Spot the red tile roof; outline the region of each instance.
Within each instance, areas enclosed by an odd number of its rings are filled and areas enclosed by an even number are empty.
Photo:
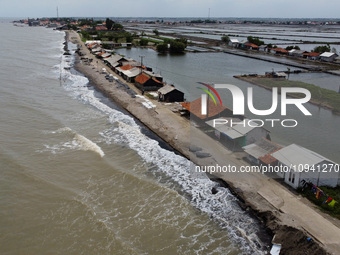
[[[207,118],[211,118],[219,114],[225,110],[228,109],[231,111],[230,109],[224,106],[222,106],[219,104],[215,105],[215,104],[212,99],[209,98],[209,103],[208,116],[206,115],[201,115],[201,98],[199,98],[191,102],[187,102],[181,103],[181,105],[193,114],[202,120]]]
[[[257,48],[260,47],[252,43],[246,43],[245,45],[253,48]]]
[[[120,69],[123,70],[129,70],[135,67],[133,66],[132,66],[128,64],[128,65],[121,66]]]
[[[319,56],[320,54],[321,53],[313,52],[309,52],[307,53],[303,53],[303,55],[308,56]]]
[[[272,48],[272,50],[276,51],[274,52],[288,53],[288,51],[282,48]]]
[[[271,154],[278,151],[283,148],[283,147],[263,137],[263,139],[264,139],[268,142],[269,142],[277,147],[277,149],[261,157],[259,157],[259,161],[260,159],[263,163],[268,164],[268,165],[273,163],[277,161],[278,160],[271,155]]]
[[[141,84],[143,84],[151,78],[152,77],[150,77],[147,75],[143,73],[141,74],[135,78],[135,81]]]
[[[96,28],[94,29],[99,30],[107,30],[107,27],[105,26],[96,26]]]

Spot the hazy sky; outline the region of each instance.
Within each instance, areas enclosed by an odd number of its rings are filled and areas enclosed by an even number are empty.
[[[295,18],[340,18],[340,0],[121,0],[119,1],[113,0],[22,0],[0,0],[0,17],[56,17],[56,7],[59,6],[59,17],[97,16],[108,17],[208,17],[210,7],[210,17],[242,17]]]

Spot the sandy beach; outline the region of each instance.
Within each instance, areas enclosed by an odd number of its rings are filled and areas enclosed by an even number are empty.
[[[340,233],[340,221],[333,218],[323,213],[304,198],[298,195],[292,190],[284,186],[273,179],[259,173],[215,173],[215,178],[223,180],[240,200],[240,205],[246,210],[251,209],[267,229],[274,237],[273,242],[282,245],[281,254],[337,254],[340,249],[339,237]],[[99,71],[108,67],[101,61],[93,56],[81,41],[77,33],[69,31],[69,40],[81,47],[81,51],[85,58],[94,59],[90,65],[80,61],[76,61],[75,68],[89,79],[99,91],[125,109],[177,151],[197,165],[211,165],[220,162],[238,167],[249,164],[242,160],[243,154],[232,153],[216,140],[210,137],[197,128],[191,125],[189,119],[183,117],[173,111],[177,104],[165,104],[152,99],[152,103],[157,106],[151,109],[145,108],[142,103],[146,101],[141,97],[132,98],[126,90],[115,82],[109,82]],[[204,152],[209,152],[213,157],[199,158],[189,150],[190,145],[199,145]],[[141,95],[140,91],[132,84],[127,82],[110,70],[109,71],[122,82],[128,85],[130,89]],[[306,237],[311,237],[312,241],[308,242]]]

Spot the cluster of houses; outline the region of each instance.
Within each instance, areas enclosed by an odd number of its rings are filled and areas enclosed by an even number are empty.
[[[113,71],[118,75],[128,82],[133,83],[142,93],[152,91],[158,91],[159,101],[170,102],[184,102],[184,93],[175,88],[173,85],[168,85],[163,81],[163,77],[159,74],[153,72],[151,68],[147,67],[131,58],[124,57],[118,54],[114,54],[110,51],[102,48],[101,41],[86,41],[85,45],[97,58],[103,60],[106,65]]]
[[[296,49],[288,50],[281,48],[278,47],[274,48],[269,48],[268,45],[261,45],[259,46],[255,44],[251,43],[247,41],[240,41],[237,39],[230,39],[228,45],[235,48],[239,48],[259,51],[262,52],[268,52],[279,55],[285,55],[300,58],[304,58],[310,60],[317,60],[325,62],[340,62],[340,57],[335,53],[329,52],[325,52],[321,54],[316,52],[310,52]]]
[[[303,185],[302,180],[313,183],[314,185],[335,187],[340,184],[339,171],[339,165],[317,153],[296,144],[292,144],[285,147],[278,145],[270,140],[270,132],[262,126],[255,123],[249,124],[249,120],[242,116],[234,116],[232,110],[224,106],[216,105],[210,100],[207,107],[207,115],[201,115],[201,99],[199,98],[193,101],[181,103],[184,108],[190,113],[192,119],[200,125],[205,127],[205,130],[226,146],[230,148],[234,151],[239,150],[243,151],[247,154],[247,158],[253,165],[269,167],[280,171],[272,171],[272,173],[295,189]]]

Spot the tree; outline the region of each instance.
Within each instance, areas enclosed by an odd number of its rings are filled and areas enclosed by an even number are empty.
[[[117,44],[119,40],[119,36],[117,35],[114,36],[114,40]]]
[[[256,37],[248,36],[247,39],[249,43],[252,43],[258,46],[263,45],[264,45],[264,41],[262,41],[258,38]]]
[[[115,30],[123,30],[124,27],[120,24],[116,23],[114,23],[113,28]]]
[[[164,43],[162,44],[158,44],[157,47],[157,51],[161,53],[166,53],[164,52],[168,51],[168,44]]]
[[[180,53],[184,52],[185,48],[186,47],[184,43],[183,43],[175,40],[171,42],[170,45],[170,52],[173,53]]]
[[[153,32],[156,36],[159,36],[159,31],[156,29],[154,29]]]
[[[230,40],[229,36],[225,35],[221,37],[222,42],[228,44]]]
[[[112,30],[113,27],[115,22],[108,18],[106,20],[106,26],[108,30]]]
[[[148,44],[148,40],[144,38],[141,38],[139,42],[140,46],[147,46]]]
[[[126,41],[127,43],[131,43],[133,40],[133,38],[131,34],[130,34],[126,36]]]
[[[333,47],[331,52],[337,54],[337,51],[335,47]]]
[[[285,49],[288,51],[293,49],[298,50],[300,50],[300,47],[298,46],[287,46]]]
[[[184,44],[186,48],[188,41],[186,38],[180,38],[175,40],[178,42],[180,42]]]
[[[314,52],[322,54],[322,53],[326,52],[330,52],[331,50],[329,44],[328,45],[320,46],[315,47],[313,51]]]

